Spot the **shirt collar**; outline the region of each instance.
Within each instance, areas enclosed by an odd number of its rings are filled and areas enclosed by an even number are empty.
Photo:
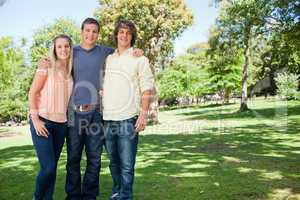
[[[131,54],[133,51],[133,47],[131,47],[129,48],[120,55],[118,49],[115,49],[114,55],[115,54],[117,56],[126,55]]]

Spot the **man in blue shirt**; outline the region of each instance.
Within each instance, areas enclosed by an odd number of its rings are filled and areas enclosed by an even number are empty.
[[[73,69],[74,87],[70,103],[69,118],[69,131],[67,135],[67,173],[65,190],[67,194],[67,199],[77,200],[81,199],[86,200],[95,200],[99,192],[99,174],[101,166],[101,155],[104,142],[104,137],[103,122],[101,104],[101,99],[99,92],[102,88],[104,66],[106,57],[114,52],[114,49],[101,45],[95,45],[98,39],[100,27],[98,21],[92,18],[88,18],[83,21],[81,28],[82,43],[78,46],[74,47],[73,59],[74,65]],[[83,147],[85,147],[87,162],[83,181],[81,181],[80,167],[80,163]],[[137,50],[141,55],[142,50]],[[135,54],[139,57],[139,53]]]
[[[65,189],[67,194],[67,199],[74,200],[95,200],[99,192],[99,175],[101,164],[101,159],[102,147],[104,143],[103,130],[101,126],[103,124],[100,103],[101,100],[98,93],[101,88],[102,78],[101,74],[103,70],[106,57],[114,51],[114,49],[100,45],[95,45],[98,39],[100,27],[98,21],[92,18],[88,18],[83,21],[81,28],[81,36],[82,40],[80,45],[73,48],[73,55],[74,69],[73,74],[74,84],[73,93],[71,97],[69,113],[69,131],[67,135],[67,172]],[[80,163],[84,146],[87,159],[85,173],[81,181]]]

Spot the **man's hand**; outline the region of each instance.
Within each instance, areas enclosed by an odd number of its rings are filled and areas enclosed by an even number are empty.
[[[133,50],[133,56],[138,57],[140,57],[144,55],[144,51],[142,49],[136,48]]]
[[[147,123],[147,113],[145,112],[141,112],[136,122],[135,127],[136,128],[135,131],[138,132],[144,131],[146,127]]]
[[[103,97],[103,90],[100,90],[99,93],[100,96]]]
[[[47,57],[43,57],[45,58],[41,58],[38,62],[38,67],[46,68],[50,68],[51,67],[51,63],[49,58]]]

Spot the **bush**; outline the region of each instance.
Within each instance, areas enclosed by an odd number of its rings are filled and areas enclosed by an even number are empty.
[[[19,76],[18,77],[19,80],[14,82],[13,86],[7,87],[3,92],[4,95],[0,97],[0,122],[4,122],[9,121],[11,120],[15,122],[19,122],[26,119],[27,118],[28,108],[28,98],[27,96],[29,88],[28,81]]]
[[[277,88],[277,93],[280,97],[280,98],[289,100],[294,99],[299,99],[300,95],[298,91],[297,92],[298,87],[299,79],[298,81],[299,76],[295,74],[285,72],[277,75],[277,76],[275,79]]]
[[[0,101],[0,122],[5,122],[11,120],[17,122],[26,119],[27,115],[27,110],[28,106],[27,99],[27,95],[34,71],[33,68],[26,65],[24,51],[23,46],[15,46],[12,41],[12,38],[8,37],[0,37]]]
[[[20,122],[27,119],[27,112],[28,114],[27,107],[28,102],[23,102],[18,99],[14,101],[7,99],[6,99],[0,103],[0,122],[5,122],[9,121]]]
[[[174,70],[175,69],[166,69],[165,71],[160,74],[159,74],[157,83],[158,85],[158,92],[159,98],[160,100],[167,99],[174,99],[177,97],[181,96],[182,94],[185,90],[184,82],[186,79],[185,75],[182,72]]]

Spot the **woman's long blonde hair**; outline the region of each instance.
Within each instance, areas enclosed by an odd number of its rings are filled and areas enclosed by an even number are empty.
[[[58,66],[57,65],[57,56],[55,48],[56,43],[57,39],[61,38],[65,39],[69,42],[70,48],[70,54],[69,59],[67,65],[67,77],[71,77],[72,76],[73,60],[73,54],[72,39],[68,36],[64,34],[60,34],[53,39],[52,44],[49,51],[49,57],[51,65],[51,67],[49,70],[49,71],[51,74],[55,74],[57,71]]]

